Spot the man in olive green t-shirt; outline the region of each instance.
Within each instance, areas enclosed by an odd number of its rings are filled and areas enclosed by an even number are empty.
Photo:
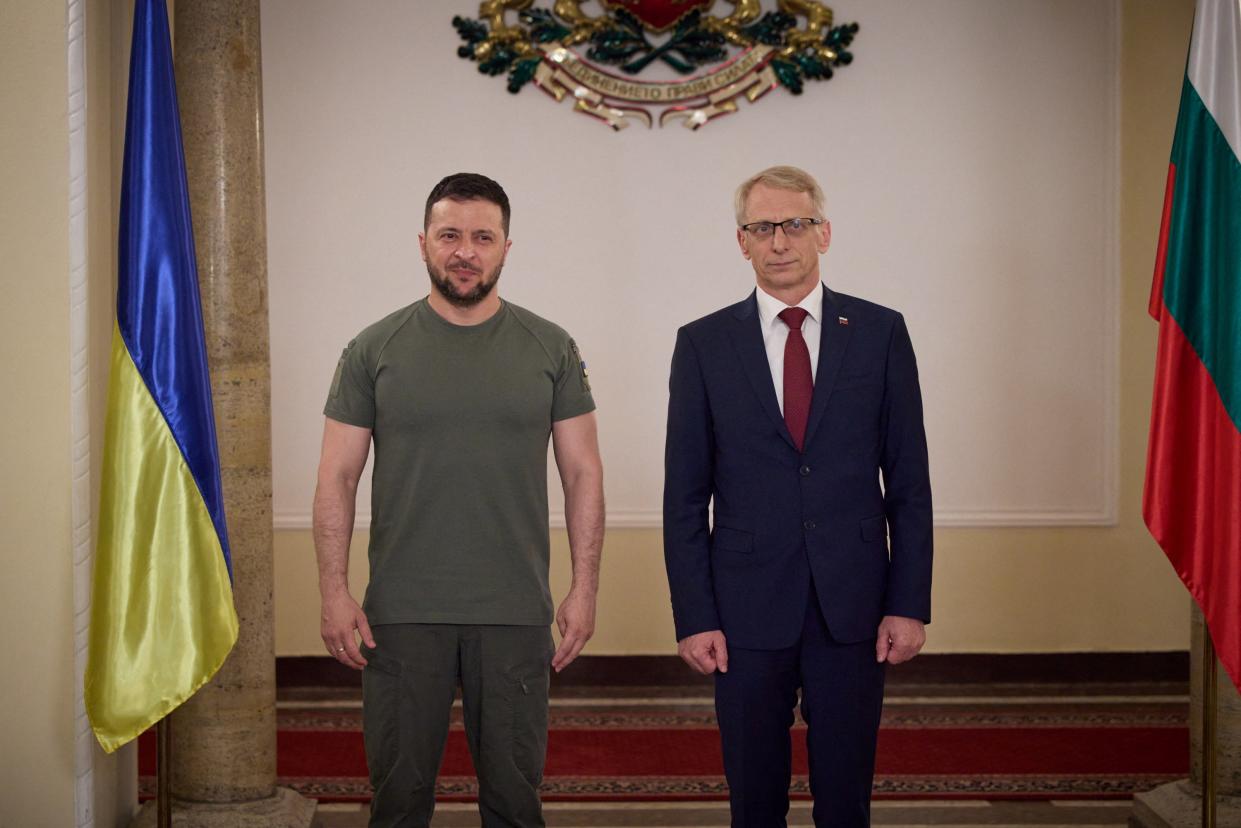
[[[331,384],[314,509],[314,527],[322,600],[322,638],[334,658],[363,672],[364,736],[373,787],[371,826],[426,826],[434,809],[434,786],[457,684],[462,690],[467,737],[479,778],[479,804],[483,826],[543,826],[538,790],[546,746],[548,669],[568,666],[593,633],[603,522],[602,470],[597,445],[593,398],[576,343],[559,327],[498,297],[495,289],[508,249],[509,203],[502,187],[484,176],[460,172],[441,181],[429,195],[419,244],[433,287],[429,295],[366,328],[344,349]],[[572,588],[554,616],[548,581],[549,554],[546,458],[549,435],[563,485],[573,572]],[[357,487],[373,440],[375,451],[371,503],[370,578],[362,607],[348,591],[347,566]],[[549,628],[554,618],[563,637],[554,653]]]

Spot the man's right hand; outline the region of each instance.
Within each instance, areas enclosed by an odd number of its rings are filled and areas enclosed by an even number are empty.
[[[726,674],[728,667],[728,656],[725,636],[721,630],[712,630],[685,637],[678,642],[678,654],[692,668],[705,675],[709,675],[717,670]]]
[[[347,590],[341,590],[323,598],[321,614],[321,636],[330,654],[343,664],[355,670],[361,670],[368,663],[359,650],[355,631],[361,635],[363,642],[372,649],[376,646],[364,612]]]

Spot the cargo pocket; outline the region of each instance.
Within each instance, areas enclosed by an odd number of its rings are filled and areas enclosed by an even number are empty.
[[[512,753],[515,765],[521,774],[533,787],[537,787],[542,781],[547,746],[550,655],[539,661],[528,661],[516,666],[509,676],[509,687],[512,717]]]
[[[362,674],[363,698],[363,738],[370,779],[373,787],[378,789],[395,769],[399,759],[402,734],[402,708],[408,703],[402,690],[402,666],[399,661],[380,655],[374,650],[362,644],[360,649],[367,662]]]

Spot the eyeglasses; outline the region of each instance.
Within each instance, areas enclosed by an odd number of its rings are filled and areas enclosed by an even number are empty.
[[[804,235],[811,227],[823,224],[825,220],[816,218],[800,217],[785,220],[781,222],[762,221],[749,223],[739,227],[749,234],[753,239],[764,240],[772,238],[776,228],[782,228],[787,238],[797,238]]]

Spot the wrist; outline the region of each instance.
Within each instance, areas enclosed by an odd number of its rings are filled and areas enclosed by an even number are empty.
[[[320,593],[323,600],[327,600],[338,597],[343,594],[350,595],[347,579],[343,577],[335,577],[333,578],[324,578],[320,580]]]

